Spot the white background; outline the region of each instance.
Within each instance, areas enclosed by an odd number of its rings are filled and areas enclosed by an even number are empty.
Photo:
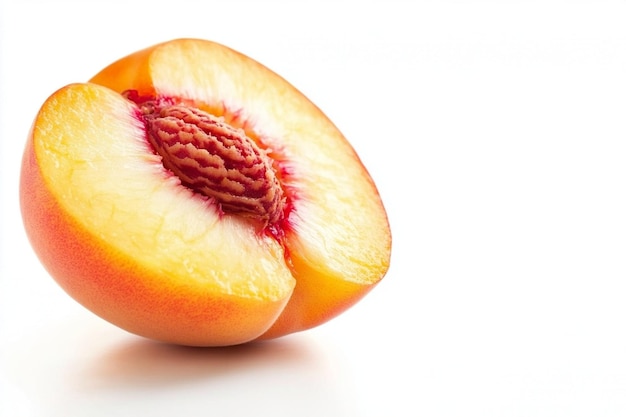
[[[625,416],[626,408],[626,1],[353,1],[313,2],[171,1],[83,1],[71,3],[4,0],[0,14],[1,45],[0,128],[2,241],[0,287],[1,328],[0,411],[1,416],[417,416]],[[225,349],[193,349],[164,346],[133,336],[99,319],[67,297],[41,267],[23,233],[17,200],[20,157],[30,125],[42,102],[61,85],[86,80],[114,59],[155,43],[177,37],[199,37],[221,42],[257,59],[288,79],[324,110],[350,140],[377,183],[388,212],[394,239],[391,269],[380,285],[353,309],[322,327],[268,343]]]

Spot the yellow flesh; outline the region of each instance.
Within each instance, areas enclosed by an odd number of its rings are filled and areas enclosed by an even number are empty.
[[[285,243],[291,256],[296,256],[312,270],[317,271],[320,276],[363,284],[374,284],[385,274],[389,261],[390,242],[389,228],[384,210],[376,189],[352,148],[337,129],[313,104],[277,75],[246,57],[218,45],[211,49],[205,44],[188,41],[183,48],[178,44],[164,44],[153,51],[149,62],[153,85],[158,95],[187,97],[206,103],[218,113],[221,109],[228,114],[237,114],[240,122],[262,139],[264,145],[282,155],[292,175],[285,178],[285,185],[295,193],[293,200],[294,208],[289,219],[290,226]]]
[[[165,171],[158,157],[153,154],[146,143],[143,124],[134,117],[135,107],[112,90],[91,84],[76,84],[61,90],[46,103],[39,117],[45,119],[37,123],[35,151],[45,179],[65,210],[99,238],[135,259],[141,264],[168,277],[169,282],[237,296],[273,300],[282,299],[293,290],[294,280],[284,260],[283,248],[273,239],[256,233],[253,226],[236,216],[219,216],[214,206],[179,184],[178,180]]]

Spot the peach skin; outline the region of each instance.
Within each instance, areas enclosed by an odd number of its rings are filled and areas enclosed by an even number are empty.
[[[36,116],[24,151],[20,184],[22,219],[32,247],[49,273],[68,294],[97,315],[130,332],[160,341],[191,346],[224,346],[277,337],[315,327],[340,314],[366,295],[388,272],[391,249],[391,235],[386,213],[374,182],[349,143],[333,123],[299,91],[281,77],[250,58],[218,43],[194,39],[179,39],[156,45],[125,57],[102,70],[88,82],[67,85],[50,96]]]

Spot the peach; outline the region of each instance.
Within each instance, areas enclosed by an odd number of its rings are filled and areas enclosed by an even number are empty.
[[[252,59],[219,44],[203,40],[181,39],[159,44],[130,55],[108,66],[88,82],[63,86],[44,103],[35,120],[25,148],[21,171],[20,200],[25,230],[38,257],[54,279],[72,297],[99,316],[134,334],[171,343],[198,346],[224,346],[277,337],[315,327],[342,313],[369,292],[386,274],[390,261],[391,237],[387,216],[373,180],[344,136],[316,106],[285,80]]]

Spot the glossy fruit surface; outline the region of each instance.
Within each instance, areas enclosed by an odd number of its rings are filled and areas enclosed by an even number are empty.
[[[200,346],[232,345],[260,338],[271,338],[317,326],[353,305],[384,277],[389,265],[391,238],[386,214],[372,179],[345,138],[320,110],[282,78],[255,61],[224,46],[208,41],[180,38],[129,55],[106,68],[86,83],[69,85],[54,93],[43,105],[34,123],[23,157],[20,192],[23,220],[32,245],[47,270],[72,297],[101,317],[135,334],[172,343]],[[177,166],[185,172],[223,173],[205,194],[194,186],[205,180],[177,171]],[[197,119],[182,123],[179,106],[228,126],[207,126]],[[247,165],[234,162],[248,156],[264,161],[258,171],[245,171],[249,182],[237,178]],[[255,211],[266,194],[275,192],[281,202],[274,208]],[[251,200],[252,209],[239,210],[257,184],[266,185],[263,192]],[[172,151],[159,149],[165,141]],[[211,165],[214,155],[222,165]],[[157,136],[170,128],[169,137]],[[194,142],[186,130],[196,132]]]

